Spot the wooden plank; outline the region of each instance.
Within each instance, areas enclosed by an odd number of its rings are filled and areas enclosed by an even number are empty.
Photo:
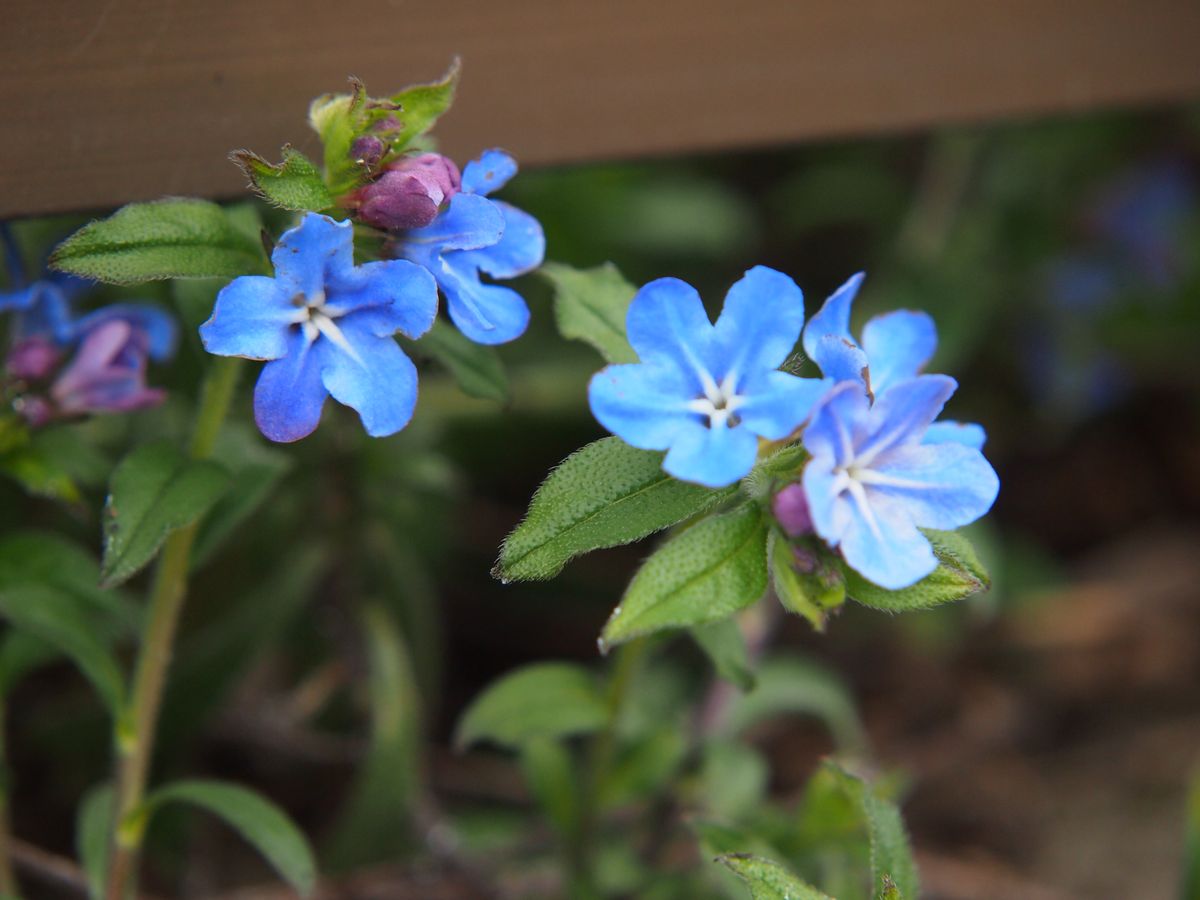
[[[741,0],[518,0],[487,4],[465,0],[354,0],[337,4],[321,0],[3,0],[0,16],[0,216],[95,208],[168,194],[228,196],[240,191],[240,176],[225,155],[240,146],[271,156],[285,140],[312,149],[303,114],[312,95],[342,88],[352,72],[378,94],[439,75],[455,53],[465,64],[460,102],[438,130],[445,149],[462,159],[489,145],[505,146],[525,164],[549,164],[777,144],[834,135],[866,134],[962,121],[1174,100],[1200,95],[1200,4],[1193,0]]]

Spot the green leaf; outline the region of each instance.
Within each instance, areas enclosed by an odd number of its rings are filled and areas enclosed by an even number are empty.
[[[633,448],[614,436],[592,443],[573,454],[549,475],[534,495],[525,519],[506,539],[493,575],[505,581],[551,579],[571,558],[588,551],[629,543],[709,509],[737,493],[736,485],[718,491],[676,480],[662,470],[662,454]]]
[[[751,816],[763,806],[770,774],[768,764],[760,753],[746,744],[731,740],[709,739],[704,746],[699,780],[707,811],[723,820],[738,821]]]
[[[758,668],[756,688],[736,700],[730,711],[727,728],[731,734],[740,734],[760,722],[772,719],[783,714],[814,716],[828,727],[839,749],[849,752],[862,751],[866,746],[866,735],[852,695],[839,677],[827,669],[793,654],[766,659]]]
[[[362,633],[367,645],[372,734],[366,756],[329,849],[331,865],[342,870],[388,858],[402,851],[411,836],[410,823],[419,783],[420,715],[419,696],[405,642],[392,616],[382,606],[370,605],[363,612]]]
[[[553,826],[560,834],[568,837],[576,833],[578,827],[580,806],[579,789],[580,779],[570,752],[561,742],[547,737],[529,739],[523,743],[520,750],[521,767],[531,792]]]
[[[227,822],[263,855],[283,878],[302,895],[308,895],[315,885],[316,869],[313,853],[304,835],[282,810],[258,794],[240,786],[224,782],[208,780],[189,780],[171,783],[155,791],[146,800],[142,811],[148,820],[156,809],[167,803],[180,802],[202,807]]]
[[[1200,900],[1200,771],[1192,776],[1188,789],[1186,813],[1183,876],[1179,900]]]
[[[49,261],[50,268],[114,284],[127,284],[177,277],[229,277],[266,271],[264,253],[260,244],[234,225],[221,207],[207,201],[177,198],[125,206],[109,217],[86,225],[57,247]]]
[[[554,262],[543,265],[540,271],[554,286],[554,305],[557,327],[562,337],[585,341],[595,347],[608,363],[635,363],[639,359],[626,338],[626,314],[636,290],[611,262],[585,271]]]
[[[112,476],[109,495],[104,510],[104,554],[101,568],[102,586],[113,586],[126,581],[152,560],[169,533],[196,521],[215,504],[230,483],[224,468],[212,461],[190,461],[172,444],[160,442],[138,447],[118,465]]]
[[[939,564],[933,573],[910,587],[895,591],[889,591],[871,583],[848,566],[843,566],[847,592],[852,599],[864,605],[885,611],[896,612],[924,609],[963,599],[987,589],[990,585],[990,577],[978,558],[970,542],[958,532],[922,530],[930,541]]]
[[[536,663],[507,674],[489,686],[469,707],[463,715],[456,730],[455,743],[460,749],[481,740],[487,740],[505,747],[517,748],[529,740],[546,737],[554,738],[596,732],[608,722],[608,708],[591,674],[580,666],[566,663]]]
[[[801,880],[779,864],[770,860],[745,854],[728,854],[717,859],[747,884],[752,900],[833,900],[827,895]]]
[[[418,341],[403,340],[407,350],[434,358],[447,369],[464,393],[473,397],[504,403],[509,399],[509,385],[503,364],[495,348],[475,343],[464,336],[455,328],[443,320],[437,320],[430,331]]]
[[[405,149],[418,137],[429,131],[452,104],[461,70],[461,61],[455,57],[446,73],[435,82],[411,86],[392,96],[389,101],[397,107],[396,113],[402,125],[398,130],[386,132],[392,141],[391,154],[395,155]]]
[[[719,677],[735,685],[745,692],[755,686],[755,675],[750,666],[744,635],[735,619],[728,618],[689,629],[692,637],[711,661]]]
[[[289,145],[285,145],[282,150],[282,162],[276,165],[247,150],[234,151],[230,157],[245,173],[254,191],[274,206],[293,211],[323,211],[334,206],[334,199],[326,186],[321,172],[309,159]]]
[[[767,528],[761,507],[749,501],[727,513],[705,519],[667,542],[642,565],[604,629],[600,643],[606,648],[654,631],[706,623],[728,616],[759,599],[767,588],[766,542]]]
[[[819,633],[824,631],[829,610],[836,608],[844,602],[846,591],[844,578],[840,569],[827,565],[817,551],[804,551],[812,560],[813,572],[800,571],[790,542],[773,530],[768,547],[774,590],[784,608],[807,619]]]
[[[833,762],[826,762],[824,767],[833,772],[848,796],[854,801],[866,823],[871,848],[872,894],[874,900],[915,899],[918,895],[918,877],[907,834],[898,807],[890,801],[880,796],[864,781]]]
[[[215,460],[233,474],[230,485],[203,520],[199,528],[191,558],[192,569],[199,569],[270,496],[279,482],[292,466],[294,457],[266,444],[256,430],[249,427],[231,426],[223,429],[215,454]]]
[[[30,495],[71,503],[78,503],[82,497],[73,477],[55,460],[32,445],[14,447],[0,455],[0,471],[12,478]]]
[[[106,886],[109,837],[113,819],[113,807],[114,793],[111,785],[105,783],[94,787],[86,792],[79,805],[76,820],[76,843],[77,855],[88,882],[88,895],[91,900],[102,900]]]
[[[93,622],[83,614],[74,599],[54,589],[35,584],[0,587],[0,615],[9,620],[16,628],[28,631],[70,658],[93,685],[111,712],[116,713],[121,709],[124,693],[123,677],[115,657],[96,635]]]
[[[690,748],[681,728],[673,723],[663,725],[632,741],[627,734],[622,735],[624,744],[598,790],[598,805],[602,811],[644,802],[652,797],[662,795],[673,777],[685,762]]]

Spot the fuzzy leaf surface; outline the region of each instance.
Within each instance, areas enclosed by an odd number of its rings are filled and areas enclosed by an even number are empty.
[[[634,449],[615,437],[608,437],[588,445],[567,458],[537,489],[524,520],[506,539],[494,575],[503,580],[539,580],[554,577],[572,557],[594,550],[630,543],[716,506],[736,493],[736,486],[715,490],[675,480],[661,469],[663,453]]]
[[[728,854],[717,859],[742,879],[749,888],[752,900],[832,900],[832,898],[798,878],[781,865],[768,859],[745,854]]]
[[[320,212],[334,206],[334,199],[327,187],[320,171],[307,157],[289,146],[285,146],[282,151],[282,163],[274,164],[247,150],[236,151],[230,156],[245,173],[254,191],[274,206],[287,210]]]
[[[565,338],[585,341],[593,346],[608,363],[637,363],[638,357],[626,338],[626,315],[636,288],[626,280],[611,262],[591,269],[578,269],[559,263],[547,263],[539,270],[553,284],[555,318],[559,332]]]
[[[915,900],[918,895],[918,876],[907,833],[898,808],[895,803],[881,797],[866,782],[832,762],[827,762],[825,767],[834,774],[847,794],[858,807],[866,823],[871,848],[872,894],[874,900]]]

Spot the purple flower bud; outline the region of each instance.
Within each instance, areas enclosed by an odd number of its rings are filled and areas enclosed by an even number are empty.
[[[368,135],[357,138],[352,144],[350,150],[350,158],[357,163],[373,170],[381,160],[386,149],[385,143],[377,137]]]
[[[789,485],[775,495],[772,502],[772,509],[775,517],[788,535],[794,537],[812,533],[814,529],[807,499],[803,487],[800,483],[794,483]]]
[[[60,415],[69,416],[103,412],[124,412],[156,405],[166,398],[165,391],[145,386],[145,378],[150,342],[147,332],[124,318],[114,318],[102,322],[84,336],[74,357],[52,386],[51,394]]]
[[[351,194],[348,206],[357,209],[358,218],[370,225],[389,231],[396,231],[423,227],[433,221],[443,203],[447,202],[460,190],[461,178],[458,168],[451,160],[438,154],[428,153],[403,159],[389,165],[378,179]]]
[[[47,377],[57,365],[61,357],[61,352],[54,342],[43,336],[32,336],[19,341],[10,351],[5,364],[7,371],[16,378],[31,381],[37,381]]]

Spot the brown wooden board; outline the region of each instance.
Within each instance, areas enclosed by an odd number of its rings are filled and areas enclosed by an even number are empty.
[[[1195,0],[882,0],[878,2],[771,0],[718,3],[696,0],[515,0],[485,3],[461,0],[313,2],[309,0],[0,0],[0,217],[103,207],[170,194],[228,196],[240,192],[240,175],[225,155],[243,146],[273,158],[284,141],[314,150],[304,119],[310,97],[344,87],[347,75],[358,75],[377,95],[438,76],[456,53],[465,62],[460,101],[439,128],[443,148],[462,160],[488,146],[504,146],[528,166],[778,144],[834,135],[866,134],[974,120],[1176,100],[1200,95],[1200,3]]]

